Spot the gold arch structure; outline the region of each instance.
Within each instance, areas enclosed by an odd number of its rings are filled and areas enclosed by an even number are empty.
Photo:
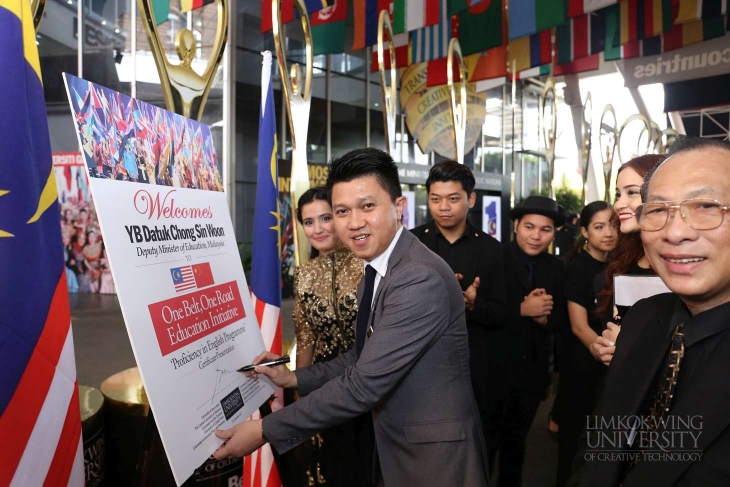
[[[618,139],[618,135],[617,120],[613,106],[609,104],[604,107],[600,120],[599,131],[599,144],[605,185],[604,200],[610,203],[610,183],[612,174],[614,157]],[[609,116],[613,120],[606,121]],[[604,148],[604,139],[606,143]]]
[[[294,6],[299,12],[305,40],[305,55],[306,63],[303,77],[299,63],[292,64],[291,69],[287,69],[285,40],[283,36],[281,17],[281,0],[272,0],[271,4],[272,12],[273,30],[278,64],[280,69],[282,86],[288,114],[292,143],[292,163],[290,188],[292,213],[296,215],[298,199],[310,186],[307,164],[306,142],[311,104],[311,98],[313,63],[313,50],[310,20],[303,0],[294,0]],[[293,217],[294,230],[295,258],[297,266],[307,262],[309,258],[309,246],[303,226]]]
[[[46,0],[31,0],[31,11],[33,15],[33,20],[35,32],[37,33],[42,20],[46,5]]]
[[[227,40],[228,26],[228,11],[227,0],[216,0],[217,10],[217,28],[212,52],[204,73],[200,75],[194,71],[191,65],[195,56],[196,44],[193,34],[189,29],[182,29],[175,35],[175,47],[180,60],[180,64],[173,64],[167,59],[158,29],[151,0],[137,0],[147,38],[155,60],[167,109],[189,118],[200,121],[217,69],[220,64]]]
[[[655,144],[656,138],[656,132],[652,126],[652,122],[647,117],[642,114],[635,114],[630,116],[625,120],[620,129],[618,134],[617,145],[619,161],[622,165],[624,161],[621,150],[621,141],[625,130],[633,121],[641,121],[644,125],[643,129],[640,131],[638,139],[637,138],[636,156],[647,154],[654,152],[651,145]],[[646,142],[646,146],[643,151],[639,145],[641,142],[641,135],[645,132],[647,133]]]
[[[395,151],[396,115],[396,88],[397,82],[396,59],[392,28],[389,13],[384,10],[380,12],[378,27],[378,40],[377,49],[383,111],[384,130],[387,140],[386,147],[389,154],[393,155]],[[390,84],[387,84],[385,62],[385,36],[387,34],[387,41],[390,64]]]
[[[557,99],[554,81],[551,75],[547,78],[540,103],[541,128],[545,145],[545,155],[548,166],[548,179],[547,183],[548,193],[551,198],[554,197],[552,181],[554,174],[555,148],[557,133]],[[551,121],[549,127],[547,127],[546,120],[546,108],[550,106],[552,113]],[[549,106],[547,101],[549,95],[553,95]]]
[[[452,124],[453,128],[452,133],[456,159],[462,165],[464,161],[467,116],[467,98],[466,94],[467,72],[459,42],[457,38],[452,38],[449,43],[448,49],[447,66],[447,81],[450,98],[450,108]],[[458,82],[454,80],[454,62],[458,68],[460,80]],[[457,97],[457,83],[459,94],[458,99]]]
[[[588,92],[583,107],[581,121],[581,146],[582,168],[582,184],[581,205],[585,205],[587,176],[590,166],[590,162],[592,142],[592,127],[593,111],[591,94]]]

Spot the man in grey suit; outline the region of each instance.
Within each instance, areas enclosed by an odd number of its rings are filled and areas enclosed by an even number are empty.
[[[397,487],[452,486],[486,486],[488,477],[485,446],[479,417],[470,382],[468,342],[462,292],[455,275],[445,262],[430,251],[399,224],[406,202],[401,192],[397,168],[390,155],[375,149],[357,149],[330,163],[328,185],[331,189],[336,232],[347,247],[366,262],[365,277],[358,287],[359,310],[356,328],[356,348],[331,361],[292,372],[284,367],[257,367],[256,372],[266,375],[279,387],[296,387],[305,397],[259,421],[248,421],[216,434],[226,441],[214,454],[217,459],[250,454],[268,441],[281,454],[303,442],[319,431],[370,411],[373,419],[376,447],[374,479],[378,485]],[[265,351],[255,359],[256,363],[278,357]]]

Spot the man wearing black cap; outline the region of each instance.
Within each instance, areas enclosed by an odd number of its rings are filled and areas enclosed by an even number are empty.
[[[555,236],[556,227],[563,225],[565,218],[559,211],[555,199],[539,196],[529,196],[521,206],[511,210],[510,217],[514,222],[515,240],[503,246],[507,297],[507,317],[503,327],[491,331],[487,342],[489,367],[500,371],[501,381],[493,387],[488,408],[489,413],[486,427],[490,468],[499,449],[499,485],[520,486],[527,434],[540,402],[544,398],[549,382],[548,364],[551,334],[567,317],[563,293],[563,263],[546,251]]]

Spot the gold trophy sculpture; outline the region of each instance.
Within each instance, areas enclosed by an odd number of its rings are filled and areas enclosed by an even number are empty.
[[[582,183],[581,206],[585,205],[586,190],[586,186],[589,168],[590,168],[590,159],[592,143],[592,101],[591,94],[587,92],[586,100],[583,106],[583,111],[581,123],[581,133],[582,137],[581,144],[582,172]]]
[[[552,199],[554,196],[552,182],[554,174],[555,148],[557,133],[557,99],[553,77],[551,76],[547,78],[540,103],[541,124],[543,137],[545,145],[545,155],[548,166],[548,177],[547,184],[548,194]],[[549,124],[546,121],[547,117],[546,110],[549,106],[551,112]]]
[[[281,75],[281,82],[288,111],[292,143],[292,168],[290,185],[292,213],[296,213],[298,198],[310,187],[307,163],[306,143],[311,101],[311,94],[313,59],[312,40],[310,24],[308,14],[303,0],[294,0],[294,6],[299,12],[304,33],[306,62],[304,80],[300,65],[296,63],[292,65],[291,70],[287,70],[285,43],[282,32],[281,13],[281,0],[271,0],[273,29],[277,58]],[[295,218],[293,222],[296,227],[294,232],[295,254],[296,266],[301,265],[309,260],[309,250],[306,236],[302,225]]]
[[[467,114],[467,98],[466,93],[467,73],[460,47],[459,42],[457,38],[452,38],[449,43],[448,49],[447,66],[447,80],[450,98],[450,109],[453,128],[452,134],[455,149],[456,159],[460,164],[464,163],[464,154],[466,134]],[[456,61],[459,73],[460,81],[456,82],[454,79],[454,64]],[[459,85],[459,95],[457,100],[457,82]]]
[[[650,121],[643,114],[634,114],[626,119],[619,130],[617,142],[617,150],[620,164],[623,164],[624,158],[622,155],[621,144],[625,129],[634,121],[641,121],[644,125],[636,141],[636,152],[626,159],[627,161],[633,157],[646,154],[653,153],[652,146],[656,139],[654,130]],[[643,132],[646,132],[646,143],[644,149],[640,148]]]
[[[36,33],[38,32],[39,26],[43,16],[46,4],[46,0],[31,0],[31,11],[33,15],[33,19],[34,27]]]
[[[602,161],[605,186],[604,200],[610,203],[610,184],[612,172],[614,155],[617,143],[617,121],[614,109],[612,105],[608,104],[605,107],[600,120],[599,143],[601,157]]]
[[[200,75],[193,70],[191,64],[195,56],[196,44],[193,33],[187,29],[182,29],[175,35],[175,48],[181,63],[177,65],[170,63],[166,56],[158,30],[151,0],[137,0],[146,34],[158,69],[161,85],[167,109],[191,119],[200,121],[218,67],[221,61],[227,40],[228,26],[228,13],[226,0],[216,0],[218,17],[215,39],[211,55],[204,73]]]
[[[385,135],[387,139],[386,147],[389,154],[394,155],[395,151],[396,115],[396,59],[392,28],[389,15],[387,11],[384,10],[380,12],[378,27],[378,43],[377,48],[382,100]],[[386,32],[388,37],[388,47],[390,62],[390,84],[388,85],[386,81],[385,56],[385,36]]]
[[[659,147],[660,147],[658,152],[662,154],[665,153],[668,148],[674,141],[679,132],[672,128],[668,128],[661,132],[659,139]]]

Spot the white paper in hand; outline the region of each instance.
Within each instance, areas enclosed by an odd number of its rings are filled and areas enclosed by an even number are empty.
[[[638,300],[650,297],[659,294],[671,292],[664,283],[658,276],[617,275],[614,278],[614,300],[616,305],[623,306],[633,306]]]

